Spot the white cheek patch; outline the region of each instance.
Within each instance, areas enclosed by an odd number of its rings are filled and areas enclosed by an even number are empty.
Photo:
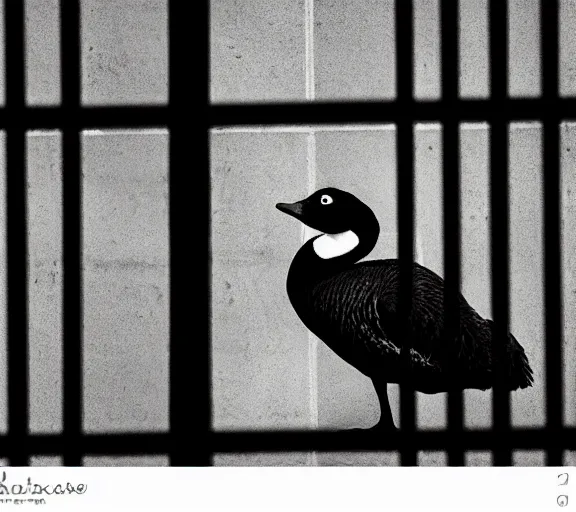
[[[313,245],[315,253],[322,259],[331,259],[348,253],[354,249],[359,243],[359,237],[352,231],[346,231],[346,232],[335,234],[325,234],[314,240]]]

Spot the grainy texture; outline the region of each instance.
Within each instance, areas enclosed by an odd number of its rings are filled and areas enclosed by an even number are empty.
[[[414,241],[416,261],[439,275],[444,277],[443,248],[442,169],[442,134],[440,126],[436,124],[422,124],[416,126],[415,137],[415,236]],[[417,414],[416,415],[418,428],[429,429],[446,427],[446,394],[429,395],[417,394],[416,399]]]
[[[378,259],[393,258],[397,256],[396,191],[396,133],[391,125],[382,131],[372,132],[318,133],[316,137],[316,166],[315,189],[334,186],[352,193],[365,202],[373,209],[380,224],[380,240],[367,259]],[[323,342],[318,342],[318,415],[320,428],[343,428],[370,427],[378,421],[380,411],[376,394],[371,381],[337,356]],[[396,465],[395,453],[383,452],[373,454],[351,453],[318,454],[319,465]],[[391,386],[390,403],[394,417],[398,418],[398,399],[397,386]]]
[[[26,0],[25,4],[26,12],[26,62],[27,84],[27,103],[31,105],[52,105],[59,104],[61,96],[60,89],[60,58],[59,35],[60,26],[59,19],[59,0]]]
[[[440,13],[439,0],[415,0],[414,5],[414,96],[419,99],[437,99],[441,97],[441,85],[440,74],[441,56],[440,33]]]
[[[289,466],[296,467],[309,466],[311,454],[304,452],[295,452],[291,453],[259,453],[231,454],[215,454],[213,458],[214,466],[246,467],[244,466],[274,467],[282,467]]]
[[[247,2],[240,0],[210,0],[211,20],[210,52],[211,68],[210,96],[212,103],[278,101],[302,101],[306,99],[304,60],[305,56],[304,0],[254,0]]]
[[[542,342],[542,241],[540,131],[539,125],[516,123],[511,128],[510,210],[511,226],[511,329],[526,350],[536,377],[534,387],[512,393],[512,420],[514,426],[540,426],[544,419]],[[317,132],[314,138],[314,163],[300,180],[310,180],[313,189],[336,185],[356,194],[373,207],[382,227],[379,244],[366,259],[394,257],[396,249],[396,220],[395,131],[387,126],[377,131]],[[491,318],[489,267],[489,212],[488,127],[484,124],[466,124],[461,127],[462,147],[462,290],[469,303],[484,317]],[[378,403],[370,381],[332,353],[321,341],[317,344],[318,393],[317,398],[319,427],[325,428],[371,427],[378,419]],[[441,198],[440,176],[442,152],[439,126],[418,126],[416,133],[416,258],[442,275]],[[465,428],[489,428],[491,424],[491,392],[467,390],[465,394]],[[396,460],[393,453],[317,453],[318,465],[394,465]],[[443,395],[418,395],[418,428],[442,428],[445,424]],[[566,418],[573,422],[574,414],[570,399],[574,392],[569,370],[566,370]],[[466,459],[469,465],[488,465],[491,459],[482,452],[471,452]],[[571,252],[566,245],[564,266],[567,292],[571,297],[570,284]],[[296,245],[280,272],[287,272],[289,261],[301,243],[301,234],[295,233],[289,242]],[[271,203],[301,199],[309,194],[305,191],[287,199],[284,194],[270,199]],[[398,400],[396,386],[390,386],[392,410],[397,421]],[[571,230],[572,211],[566,201],[563,209],[566,229]],[[568,197],[572,173],[564,169],[563,196]],[[523,455],[522,464],[540,465],[539,455]],[[571,299],[565,293],[567,326],[571,325]],[[570,365],[573,342],[567,333],[567,369]],[[443,459],[432,456],[421,460],[441,465]],[[249,134],[255,138],[271,138],[273,134]],[[565,151],[565,166],[570,164],[571,152]],[[303,134],[300,144],[304,153],[307,143]],[[240,137],[240,135],[219,133],[218,137]],[[295,329],[301,329],[298,319],[293,319]],[[251,457],[250,463],[260,463],[257,458]],[[283,229],[281,216],[276,222]],[[284,224],[292,224],[292,219],[285,219]],[[316,369],[306,361],[307,369]],[[571,129],[565,128],[565,139]],[[263,426],[259,420],[253,427]]]
[[[460,97],[475,98],[488,97],[490,90],[489,74],[488,69],[489,65],[488,48],[488,0],[461,0],[460,7]]]
[[[461,258],[462,265],[461,274],[461,289],[463,294],[480,315],[486,318],[491,318],[491,298],[489,272],[490,259],[489,254],[490,247],[489,222],[489,155],[487,126],[483,124],[466,124],[461,127]],[[469,428],[486,428],[491,426],[491,391],[464,390],[464,412],[465,426]]]
[[[562,256],[563,297],[564,353],[564,375],[565,391],[563,399],[564,407],[564,423],[576,427],[576,363],[576,271],[576,205],[575,201],[576,193],[576,123],[563,123],[561,130],[561,208],[562,216],[561,231],[563,251]]]
[[[541,93],[540,54],[540,0],[509,0],[509,67],[510,71],[509,90],[511,96],[520,97],[536,97]]]
[[[28,136],[28,177],[29,269],[28,287],[29,291],[29,310],[30,384],[30,427],[32,432],[62,432],[62,426],[62,227],[61,223],[62,211],[61,197],[62,191],[61,137],[58,132],[37,132]]]
[[[163,132],[122,132],[99,134],[92,132],[83,136],[84,160],[83,181],[84,359],[84,429],[89,432],[132,431],[162,431],[168,429],[168,227],[167,134]]]
[[[310,190],[330,185],[352,191],[373,207],[382,227],[380,241],[368,259],[397,256],[395,129],[387,127],[378,131],[303,133],[219,133],[212,135],[212,313],[214,429],[346,428],[373,425],[378,419],[378,403],[371,382],[310,336],[290,307],[284,287],[290,261],[309,232],[274,209],[275,202],[301,200]],[[168,429],[168,296],[167,135],[163,133],[89,133],[84,139],[85,430],[92,432],[162,430]],[[211,1],[211,97],[212,102],[305,101],[307,72],[313,63],[317,100],[394,98],[395,94],[394,2],[314,0],[313,37],[306,52],[306,0]],[[31,431],[56,432],[61,429],[60,238],[61,223],[59,137],[45,133],[30,137],[29,170]],[[85,105],[163,103],[168,99],[166,0],[83,0],[82,82]],[[543,389],[542,242],[540,128],[527,124],[512,126],[510,155],[511,329],[525,348],[535,373],[535,387],[512,394],[512,418],[514,426],[538,426],[544,423]],[[462,130],[462,290],[469,303],[484,317],[490,317],[488,126],[467,124]],[[575,211],[576,125],[567,123],[561,129],[564,338],[565,424],[576,426],[576,278]],[[416,259],[442,275],[441,165],[442,152],[439,128],[430,125],[416,129]],[[28,102],[51,105],[60,101],[57,1],[27,0]],[[539,92],[538,1],[510,0],[510,94],[532,97]],[[461,0],[460,92],[463,97],[486,97],[489,93],[487,0]],[[438,1],[415,0],[415,90],[418,98],[439,97]],[[216,454],[216,465],[399,465],[397,453]],[[560,90],[563,95],[575,95],[576,0],[560,0]],[[6,431],[5,225],[0,222],[0,432]],[[465,391],[465,428],[491,427],[491,392]],[[417,395],[417,427],[437,430],[445,425],[445,395]],[[85,465],[167,465],[166,457],[85,457]],[[542,452],[514,452],[514,465],[543,465]],[[491,465],[490,452],[467,452],[466,465]],[[445,457],[436,451],[419,454],[421,465],[444,465]],[[0,197],[5,195],[4,137],[0,133]],[[0,44],[0,104],[4,103],[4,44]],[[398,387],[390,386],[391,410],[398,421]],[[33,456],[32,464],[60,464],[58,458]],[[575,452],[565,452],[565,464],[575,465]],[[193,243],[197,227],[191,218],[188,236]],[[193,164],[183,162],[181,172],[195,172]],[[5,201],[0,201],[0,217],[5,217]],[[191,191],[191,200],[205,191]]]
[[[30,466],[47,467],[51,467],[62,466],[62,457],[54,456],[31,456],[30,461]]]
[[[373,99],[392,98],[396,96],[395,71],[395,45],[394,2],[390,0],[351,0],[344,2],[336,0],[314,0],[314,41],[314,52],[317,99]]]
[[[4,23],[0,23],[0,104],[2,107],[5,103],[5,30]],[[4,20],[4,0],[0,0],[0,19]]]
[[[377,466],[400,466],[400,460],[398,452],[379,452],[374,452],[317,452],[318,466],[346,466],[361,467],[366,466],[370,467]]]
[[[576,51],[576,0],[560,0],[560,11],[559,15],[560,35],[559,46],[560,44],[559,73],[560,77],[559,91],[562,96],[576,96],[576,66],[574,66],[574,55]]]
[[[445,452],[439,451],[418,451],[418,466],[432,467],[443,466],[447,466],[447,456]]]
[[[537,123],[530,124],[512,124],[510,134],[510,173],[509,177],[510,211],[510,273],[511,277],[510,298],[510,328],[519,340],[523,340],[525,349],[534,371],[535,386],[518,393],[511,393],[512,424],[517,427],[544,426],[545,422],[544,407],[544,325],[543,280],[544,276],[542,248],[543,244],[543,202],[541,125]]]
[[[564,452],[564,465],[567,466],[576,466],[576,451],[570,451],[568,450]]]
[[[218,430],[264,428],[269,429],[306,428],[311,426],[307,333],[290,306],[285,290],[286,274],[292,257],[301,243],[302,227],[296,222],[281,222],[282,214],[273,207],[279,201],[294,201],[307,195],[306,158],[306,134],[213,134],[211,138],[212,247],[212,321],[214,428]],[[257,464],[278,459],[249,454],[214,457],[216,464]],[[307,454],[291,456],[292,464],[300,465],[306,462]]]
[[[513,452],[513,457],[512,462],[514,466],[529,467],[539,467],[546,466],[546,455],[544,451],[540,450],[535,450],[531,451],[525,450],[517,450]]]
[[[97,0],[83,0],[81,5],[82,25],[82,103],[93,105],[136,104],[166,104],[168,92],[168,59],[167,0],[108,0],[104,2]]]
[[[488,451],[470,451],[465,453],[465,466],[492,466],[492,453]]]
[[[156,467],[169,466],[169,460],[167,456],[155,455],[157,456],[87,456],[83,458],[82,466],[99,467]]]
[[[6,222],[0,223],[0,433],[5,433],[8,427],[7,416],[7,301],[7,276],[6,255],[7,251],[6,238]],[[5,132],[0,131],[0,197],[6,198],[6,177]],[[0,201],[0,217],[6,219],[6,200]]]

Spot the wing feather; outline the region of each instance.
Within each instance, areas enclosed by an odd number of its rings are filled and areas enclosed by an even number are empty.
[[[378,260],[358,264],[315,285],[310,294],[310,304],[316,318],[316,334],[339,355],[362,371],[367,374],[381,369],[390,371],[399,365],[403,337],[398,316],[399,267],[397,260]],[[474,340],[480,334],[484,336],[484,321],[461,297],[461,327],[456,339],[447,341],[444,330],[443,280],[427,268],[414,264],[412,310],[409,320],[412,367],[418,371],[438,373],[449,357],[456,357],[468,366],[477,365],[488,366],[487,356]]]

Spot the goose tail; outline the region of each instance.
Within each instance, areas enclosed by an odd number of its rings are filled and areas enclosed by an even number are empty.
[[[531,387],[534,381],[533,376],[533,372],[530,366],[526,355],[521,346],[518,350],[514,350],[512,354],[511,369],[511,389],[514,390],[519,388],[522,389],[529,387]],[[510,335],[511,340],[516,341],[512,335]]]
[[[531,387],[534,381],[533,375],[533,371],[530,366],[528,359],[523,348],[513,335],[509,333],[508,338],[508,346],[506,351],[508,355],[508,362],[507,383],[510,390],[525,389],[523,388]],[[487,320],[491,329],[493,326],[493,320]]]

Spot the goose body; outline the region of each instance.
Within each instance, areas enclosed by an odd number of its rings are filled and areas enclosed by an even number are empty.
[[[474,388],[484,390],[493,387],[496,364],[504,370],[505,386],[511,390],[528,387],[533,383],[532,372],[523,348],[511,334],[507,337],[503,360],[492,361],[492,321],[484,319],[469,305],[463,296],[459,297],[459,330],[450,338],[444,326],[444,282],[438,275],[417,263],[413,264],[412,306],[409,321],[410,369],[400,362],[405,330],[401,329],[398,308],[400,266],[398,260],[391,259],[357,262],[370,253],[379,237],[379,224],[371,209],[350,193],[333,188],[318,191],[302,201],[290,204],[280,203],[277,208],[324,234],[307,241],[293,259],[287,276],[287,293],[294,310],[306,327],[338,355],[373,381],[381,404],[382,416],[378,428],[394,428],[386,391],[387,383],[398,383],[425,393],[434,393],[457,389]]]

